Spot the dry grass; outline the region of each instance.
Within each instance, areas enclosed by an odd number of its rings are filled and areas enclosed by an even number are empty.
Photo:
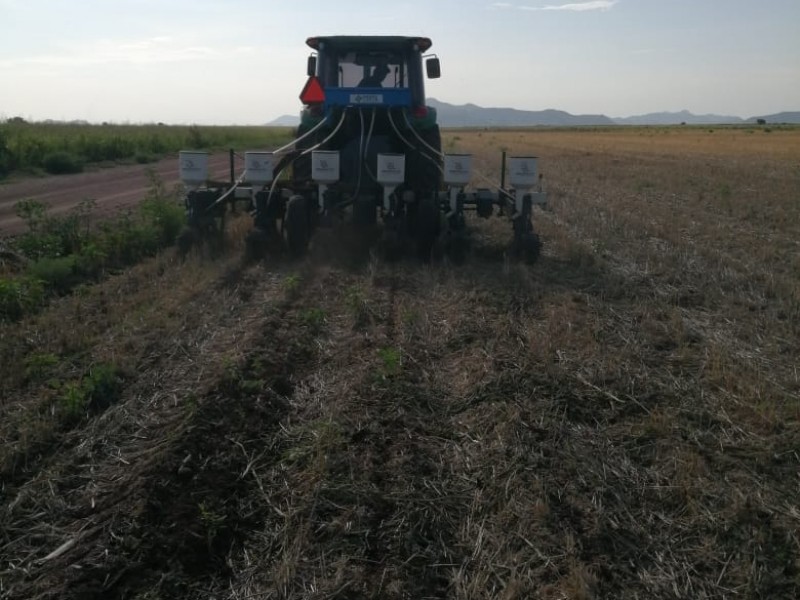
[[[242,266],[237,259],[244,221],[232,228],[232,253],[222,261],[157,259],[56,304],[41,315],[3,330],[2,511],[0,515],[0,596],[12,598],[688,598],[796,598],[800,593],[800,455],[798,232],[800,176],[800,131],[674,129],[565,132],[449,132],[445,146],[479,150],[478,162],[491,176],[502,148],[540,155],[552,202],[536,219],[547,249],[536,267],[527,268],[502,258],[509,227],[502,221],[476,222],[474,253],[464,268],[336,257],[322,250],[305,262]],[[65,427],[53,409],[63,382],[77,380],[99,361],[120,366],[125,387],[117,403]]]

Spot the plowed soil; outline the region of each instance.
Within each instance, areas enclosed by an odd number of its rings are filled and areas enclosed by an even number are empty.
[[[0,355],[0,598],[299,598],[797,598],[800,594],[800,247],[800,131],[612,130],[575,132],[450,132],[444,136],[447,150],[475,152],[478,169],[497,181],[500,149],[540,156],[551,203],[534,217],[546,250],[532,268],[515,262],[505,252],[511,228],[505,219],[470,220],[473,244],[466,264],[385,262],[371,252],[356,253],[339,232],[318,234],[308,257],[298,261],[276,256],[256,265],[241,262],[247,217],[232,221],[224,257],[192,256],[181,262],[172,251],[52,303],[42,314],[3,328]],[[65,384],[85,380],[99,364],[115,365],[117,392],[64,420]]]

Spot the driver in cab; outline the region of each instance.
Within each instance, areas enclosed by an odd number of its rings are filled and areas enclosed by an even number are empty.
[[[379,64],[374,67],[371,75],[366,76],[358,83],[358,87],[382,87],[382,83],[383,81],[390,71],[389,67],[385,64]]]

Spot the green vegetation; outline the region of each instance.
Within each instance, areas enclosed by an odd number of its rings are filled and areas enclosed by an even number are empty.
[[[285,277],[283,284],[283,288],[288,299],[289,298],[294,298],[298,293],[300,289],[300,285],[302,281],[300,275],[296,274],[290,274]]]
[[[324,310],[320,308],[308,308],[301,313],[300,318],[301,322],[315,332],[319,331],[324,325],[326,318],[326,314]]]
[[[42,305],[44,297],[44,289],[41,282],[28,276],[14,278],[0,277],[0,321],[14,321],[29,313],[34,312]]]
[[[25,381],[38,381],[44,379],[51,369],[59,364],[59,357],[52,353],[46,352],[35,352],[25,357],[24,362]]]
[[[363,288],[357,285],[354,285],[347,288],[345,296],[345,303],[353,318],[355,328],[363,328],[371,322],[371,310],[370,305]]]
[[[59,401],[58,408],[64,421],[68,424],[74,424],[80,421],[89,413],[99,413],[118,401],[122,391],[122,379],[118,369],[112,364],[98,364],[91,368],[88,374],[79,381],[71,382],[64,385]]]
[[[132,161],[143,164],[155,161],[158,157],[185,149],[208,150],[235,147],[271,147],[289,139],[290,130],[286,128],[270,128],[250,126],[210,126],[122,125],[107,124],[97,125],[66,123],[29,123],[16,117],[0,124],[0,179],[16,171],[42,170],[55,174],[81,172],[85,164],[112,161]]]
[[[84,162],[80,157],[62,150],[47,154],[43,160],[43,166],[46,171],[51,174],[69,174],[82,172],[84,167]]]
[[[380,349],[378,353],[382,363],[381,366],[381,373],[383,377],[390,377],[399,375],[402,370],[402,354],[400,348],[390,347],[386,347],[381,349]]]
[[[100,279],[109,271],[133,264],[146,257],[155,255],[158,250],[173,244],[184,223],[184,209],[179,205],[177,192],[169,191],[155,175],[151,173],[151,186],[146,197],[136,211],[125,214],[114,220],[101,222],[95,226],[92,222],[93,201],[87,200],[66,216],[48,216],[44,204],[29,200],[19,202],[16,206],[17,214],[28,224],[28,231],[10,242],[12,249],[27,260],[22,272],[0,276],[0,321],[14,321],[39,309],[48,295],[64,295],[83,282]]]

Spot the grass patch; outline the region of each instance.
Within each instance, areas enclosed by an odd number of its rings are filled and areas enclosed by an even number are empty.
[[[399,348],[391,347],[385,347],[378,350],[378,355],[381,361],[380,370],[382,376],[386,378],[396,376],[400,374],[402,370],[402,353]]]
[[[101,278],[109,271],[131,265],[173,244],[184,223],[185,213],[179,202],[177,190],[171,192],[156,175],[150,172],[151,184],[147,194],[137,210],[95,225],[92,216],[95,202],[87,199],[68,215],[55,217],[48,214],[44,204],[31,200],[24,200],[16,204],[17,214],[27,223],[28,231],[11,242],[12,250],[29,260],[21,273],[0,277],[0,321],[14,321],[39,309],[48,295],[62,295],[70,292],[78,285]]]

